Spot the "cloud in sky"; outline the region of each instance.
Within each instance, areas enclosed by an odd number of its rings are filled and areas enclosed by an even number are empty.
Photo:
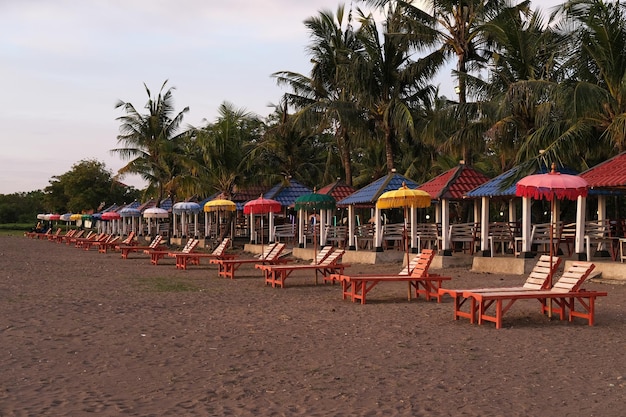
[[[322,10],[337,11],[339,0],[227,0],[92,0],[30,0],[26,1],[0,1],[0,77],[3,81],[3,99],[0,105],[0,136],[3,142],[0,157],[0,194],[41,189],[47,186],[52,176],[64,174],[82,159],[98,159],[114,172],[126,163],[108,152],[116,147],[119,124],[115,119],[123,114],[114,104],[119,100],[133,103],[140,110],[147,101],[144,82],[155,95],[165,80],[173,88],[176,111],[191,107],[184,122],[196,126],[215,119],[219,105],[227,101],[265,117],[272,112],[271,103],[277,103],[284,92],[270,76],[283,69],[308,74],[311,65],[305,50],[310,38],[302,22]],[[128,178],[128,184],[141,186],[140,180]],[[453,90],[449,84],[442,86],[442,91]],[[444,85],[450,74],[443,74]],[[365,8],[359,1],[353,4]]]

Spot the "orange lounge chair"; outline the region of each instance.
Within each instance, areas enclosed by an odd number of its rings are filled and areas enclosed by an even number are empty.
[[[39,236],[40,239],[46,239],[49,241],[55,241],[57,237],[62,236],[61,233],[60,235],[62,229],[60,228],[58,228],[54,234],[49,233],[45,234]],[[50,228],[49,231],[51,230]]]
[[[233,254],[227,254],[226,251],[231,242],[230,238],[226,238],[210,253],[204,253],[194,252],[186,253],[176,252],[168,255],[176,258],[176,268],[186,270],[188,263],[194,265],[199,265],[200,261],[200,258],[221,259],[233,259],[237,256]]]
[[[112,238],[102,242],[98,242],[93,245],[97,248],[99,253],[107,253],[109,249],[115,249],[122,245],[130,245],[134,242],[135,234],[134,232],[131,232],[124,240],[120,242],[120,236],[112,237]]]
[[[263,263],[276,264],[284,261],[282,256],[281,256],[286,246],[284,243],[277,243],[269,244],[260,257],[237,259],[211,259],[209,263],[218,265],[218,276],[222,276],[226,278],[235,279],[235,273],[239,267],[245,264],[254,264]]]
[[[454,302],[454,319],[457,320],[461,317],[469,318],[471,323],[476,323],[476,308],[470,306],[469,311],[462,310],[463,305],[470,299],[463,296],[464,291],[473,293],[488,292],[531,291],[542,290],[550,288],[553,277],[561,263],[560,257],[552,257],[552,264],[550,264],[550,255],[541,255],[539,259],[528,276],[523,286],[482,288],[470,289],[461,289],[439,288],[439,295],[448,295],[452,297]]]
[[[567,310],[569,310],[569,321],[573,321],[573,317],[579,317],[587,319],[590,326],[594,325],[595,309],[595,299],[600,296],[606,296],[607,292],[587,291],[580,288],[595,267],[594,263],[586,262],[573,262],[552,287],[546,290],[524,291],[464,292],[463,297],[472,299],[471,308],[477,311],[479,325],[484,321],[490,321],[495,323],[497,329],[502,328],[502,317],[516,301],[524,299],[537,299],[541,304],[541,313],[554,312],[559,313],[560,319],[564,320]],[[585,311],[576,311],[575,307],[577,301]],[[488,309],[495,305],[494,311],[491,315]],[[548,300],[553,301],[557,306],[548,305]]]
[[[146,250],[151,251],[149,250],[154,250],[161,251],[165,249],[165,246],[160,246],[163,239],[163,235],[156,235],[155,237],[148,246],[134,245],[120,245],[119,250],[123,259],[127,259],[129,254],[132,252],[142,252]]]
[[[59,234],[51,235],[48,236],[48,240],[54,242],[59,243],[63,242],[63,240],[68,238],[74,235],[77,231],[77,229],[72,229],[63,234],[64,235]]]
[[[375,286],[382,282],[401,282],[403,281],[408,283],[408,299],[411,300],[414,289],[416,299],[421,294],[428,300],[435,297],[439,303],[442,299],[438,292],[443,282],[452,278],[429,273],[428,270],[435,255],[434,251],[430,249],[424,249],[410,264],[414,264],[410,274],[403,273],[404,269],[400,274],[395,275],[375,274],[346,275],[340,274],[331,275],[330,279],[339,280],[342,284],[342,299],[350,297],[353,302],[360,300],[361,304],[365,304],[367,295]]]
[[[175,254],[176,252],[169,251],[165,250],[147,250],[143,252],[150,254],[151,260],[151,264],[156,265],[158,264],[159,260],[166,256],[171,256],[171,254]],[[197,239],[190,238],[186,244],[180,252],[183,253],[189,253],[194,250],[199,243],[199,240]]]
[[[270,284],[274,287],[279,286],[283,289],[285,280],[293,271],[311,270],[315,270],[315,282],[317,286],[318,272],[321,272],[325,281],[332,281],[329,277],[333,274],[342,274],[345,268],[351,266],[340,262],[346,250],[338,250],[330,246],[327,256],[320,252],[321,256],[317,257],[314,263],[306,265],[301,264],[295,265],[270,265],[258,264],[254,267],[264,272],[265,285]]]
[[[96,235],[90,235],[86,238],[82,238],[76,239],[75,243],[75,247],[80,248],[86,251],[88,251],[99,242],[105,242],[111,240],[116,236],[103,233]]]

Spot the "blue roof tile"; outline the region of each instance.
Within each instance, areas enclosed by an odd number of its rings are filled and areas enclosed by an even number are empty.
[[[475,188],[467,193],[466,196],[470,198],[493,197],[514,197],[515,195],[517,181],[508,187],[503,188],[510,178],[519,172],[520,167],[515,167],[505,172],[485,183]],[[561,167],[558,171],[565,174],[576,175],[579,173],[569,168]],[[542,173],[547,173],[549,169],[542,167],[541,169],[537,168],[533,174]]]
[[[411,180],[397,173],[391,173],[386,176],[382,177],[357,191],[345,198],[337,202],[337,206],[357,205],[370,206],[375,205],[376,201],[381,194],[387,191],[399,189],[403,183],[406,183],[407,187],[414,189],[418,187],[418,184]]]
[[[296,180],[290,179],[287,184],[282,182],[277,184],[264,194],[264,198],[273,199],[277,201],[283,206],[288,207],[294,205],[296,199],[301,196],[307,194],[312,193],[311,189],[303,185]]]

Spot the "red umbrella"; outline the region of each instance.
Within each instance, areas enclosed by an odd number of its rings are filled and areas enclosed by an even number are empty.
[[[278,201],[271,199],[266,199],[261,195],[260,197],[254,200],[248,201],[244,206],[243,211],[245,215],[254,214],[260,214],[262,215],[270,213],[276,213],[282,211],[282,205]],[[261,218],[261,240],[262,252],[263,250],[263,215]]]
[[[551,202],[550,244],[550,263],[552,263],[553,249],[553,230],[555,205],[555,201],[562,199],[576,200],[579,196],[586,197],[588,192],[589,185],[585,179],[575,175],[562,174],[556,171],[556,166],[553,162],[551,173],[530,175],[521,179],[516,186],[516,195],[520,197],[528,197],[536,200],[543,199]],[[548,315],[551,315],[551,307]]]

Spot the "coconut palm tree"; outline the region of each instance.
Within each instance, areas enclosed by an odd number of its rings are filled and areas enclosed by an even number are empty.
[[[573,41],[571,58],[563,64],[568,71],[566,80],[561,82],[550,99],[561,112],[530,135],[523,150],[529,155],[538,149],[545,149],[542,159],[559,160],[584,169],[619,152],[626,150],[626,57],[623,52],[626,48],[626,10],[623,4],[598,0],[574,0],[564,4],[551,16],[559,21],[555,28]]]
[[[309,76],[287,71],[280,71],[273,74],[279,84],[291,86],[292,92],[285,94],[285,102],[295,107],[294,123],[304,130],[310,130],[310,126],[318,126],[317,132],[330,132],[334,135],[347,184],[352,185],[352,168],[351,151],[354,139],[363,130],[358,128],[363,122],[361,109],[357,105],[352,87],[354,74],[352,70],[352,62],[361,46],[352,29],[351,10],[346,17],[344,5],[339,5],[335,14],[329,11],[320,11],[319,15],[306,19],[304,23],[310,33],[311,40],[308,49],[313,65]],[[286,106],[282,113],[288,112]]]
[[[148,184],[146,194],[156,193],[159,202],[164,198],[167,192],[175,200],[178,184],[178,178],[182,174],[181,153],[178,148],[187,133],[180,129],[185,113],[189,111],[188,106],[176,115],[173,103],[173,87],[165,91],[167,80],[163,84],[157,96],[153,97],[148,87],[144,84],[145,89],[148,96],[148,101],[145,106],[147,113],[142,114],[130,102],[118,101],[115,107],[123,110],[126,114],[115,119],[121,123],[120,133],[117,137],[118,143],[125,147],[111,149],[112,153],[117,154],[124,160],[130,161],[118,171],[118,175],[122,176],[126,174],[139,174]]]
[[[429,82],[443,61],[437,59],[433,56],[416,60],[412,59],[413,49],[403,25],[401,10],[389,6],[383,24],[384,33],[381,34],[377,23],[371,15],[365,15],[360,11],[359,20],[361,25],[357,35],[363,45],[363,52],[356,57],[353,71],[357,76],[357,97],[359,104],[364,110],[370,126],[371,135],[382,140],[385,146],[387,172],[392,172],[395,168],[399,142],[406,137],[416,137],[415,127],[418,113],[414,110],[431,102],[436,90]]]
[[[194,180],[190,182],[189,194],[208,195],[218,192],[229,198],[232,194],[236,186],[241,187],[246,185],[252,175],[246,163],[246,159],[254,145],[258,141],[264,130],[262,122],[255,114],[249,112],[243,108],[237,108],[231,103],[223,102],[218,109],[218,116],[214,123],[207,123],[204,127],[196,128],[190,151],[193,156],[185,162]]]

